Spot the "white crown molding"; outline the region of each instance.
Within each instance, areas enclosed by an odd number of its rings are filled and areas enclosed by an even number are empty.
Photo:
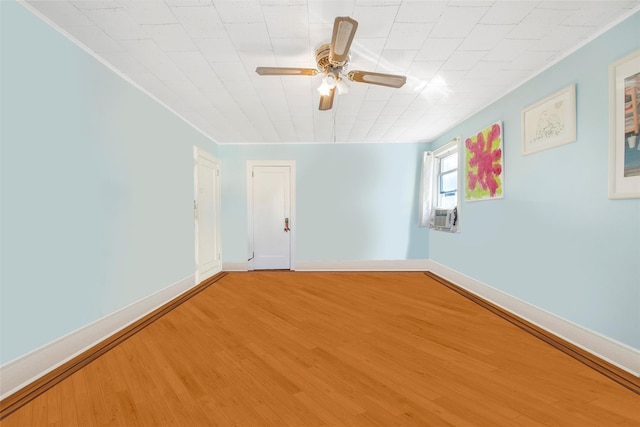
[[[215,144],[219,144],[215,139],[172,108],[133,80],[128,76],[114,66],[104,58],[83,43],[39,11],[25,0],[16,0],[18,4],[22,5],[26,9],[69,40],[88,54],[135,88],[143,93],[166,109]]]
[[[56,368],[109,337],[192,288],[196,285],[194,276],[192,275],[161,290],[137,301],[127,306],[32,351],[0,366],[0,401]]]

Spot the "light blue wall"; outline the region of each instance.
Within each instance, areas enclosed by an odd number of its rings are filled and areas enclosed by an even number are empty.
[[[429,235],[431,259],[578,324],[636,348],[640,348],[640,200],[608,200],[608,64],[640,47],[640,13],[635,15],[441,137],[431,145],[436,148],[456,136],[467,137],[491,123],[502,119],[504,127],[505,198],[501,200],[463,203],[461,219],[462,233],[453,234],[431,231]],[[573,83],[577,84],[577,142],[526,156],[521,155],[521,109]]]
[[[432,259],[565,318],[634,347],[640,347],[640,200],[607,200],[608,113],[607,64],[640,46],[640,16],[634,17],[429,145],[434,148],[457,136],[467,136],[497,119],[505,122],[505,200],[463,204],[461,234],[430,232],[417,227],[417,195],[420,155],[428,144],[247,145],[218,147],[161,106],[138,91],[17,4],[1,1],[2,39],[1,184],[0,365],[190,275],[194,272],[192,203],[193,197],[192,145],[198,145],[222,159],[222,246],[224,262],[247,262],[246,161],[262,159],[296,160],[297,167],[297,261],[334,261]],[[574,82],[578,86],[578,142],[525,157],[520,154],[520,112],[522,108]]]
[[[288,145],[221,145],[219,149],[222,160],[222,245],[224,262],[247,262],[247,187],[246,176],[247,160],[296,160],[297,261],[347,261],[424,259],[428,257],[427,230],[418,228],[417,190],[421,155],[427,144],[335,144],[313,145],[292,144]]]
[[[215,153],[216,146],[176,116],[122,79],[17,3],[2,1],[1,6],[1,218],[0,363],[4,363],[53,340],[194,273],[193,202],[193,144]]]

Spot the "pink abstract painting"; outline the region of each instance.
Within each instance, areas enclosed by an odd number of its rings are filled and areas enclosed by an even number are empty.
[[[496,122],[465,140],[465,201],[470,201],[503,198],[503,143],[502,122]]]

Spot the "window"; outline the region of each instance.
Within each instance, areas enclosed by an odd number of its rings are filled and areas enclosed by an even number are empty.
[[[436,167],[438,167],[437,192],[437,196],[436,207],[440,208],[451,209],[455,208],[457,204],[458,174],[458,156],[457,147],[452,153],[448,153],[440,157],[436,155]]]
[[[459,154],[460,138],[456,138],[433,152],[424,152],[421,185],[419,222],[420,226],[428,226],[432,228],[454,232],[458,231],[460,181]]]

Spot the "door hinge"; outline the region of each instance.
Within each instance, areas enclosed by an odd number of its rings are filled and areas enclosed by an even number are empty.
[[[194,210],[197,210],[197,203],[195,199],[194,202]]]

